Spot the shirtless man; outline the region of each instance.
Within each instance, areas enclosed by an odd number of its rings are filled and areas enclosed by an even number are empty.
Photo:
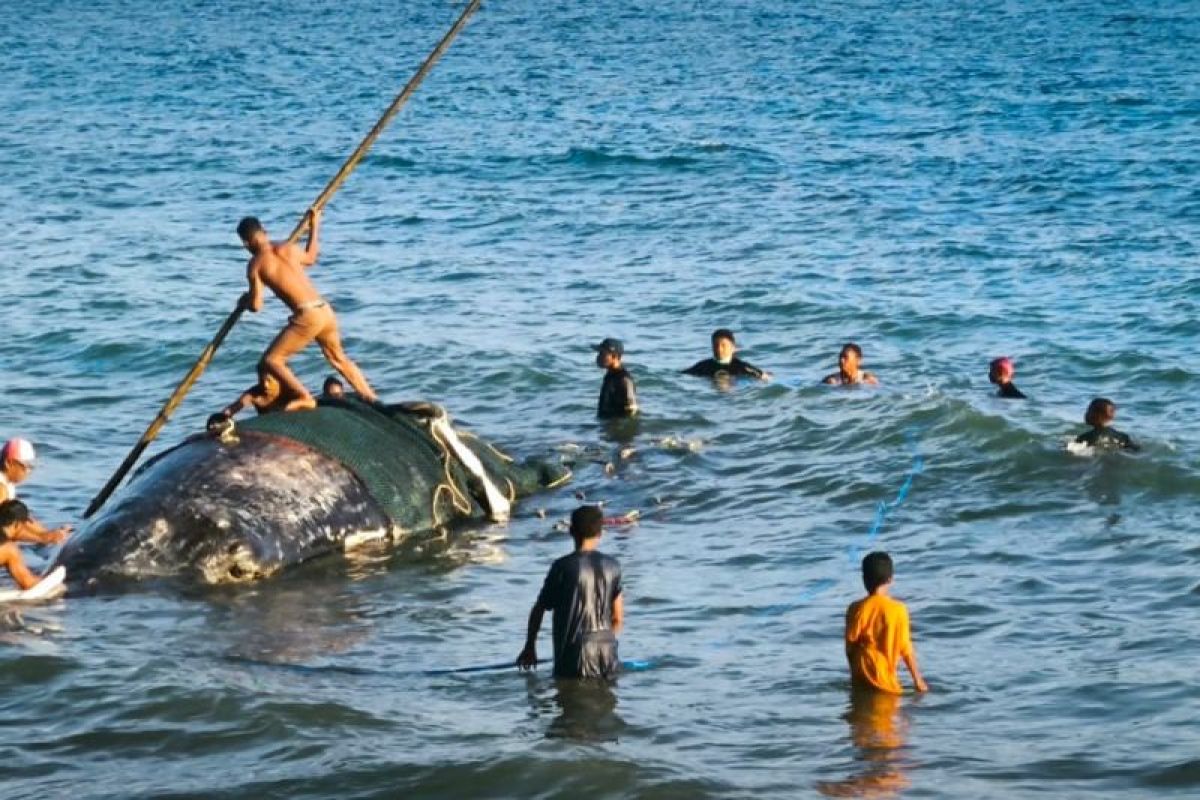
[[[860,364],[863,356],[861,347],[857,343],[850,342],[843,346],[839,355],[839,371],[826,376],[823,380],[823,384],[836,385],[853,385],[862,384],[877,385],[879,381],[874,374],[860,369]]]
[[[287,361],[315,340],[329,364],[342,375],[365,400],[374,401],[376,397],[360,370],[346,355],[340,340],[336,318],[330,305],[322,298],[305,271],[318,260],[320,211],[310,210],[309,239],[303,251],[296,245],[271,242],[261,223],[255,217],[245,217],[236,229],[245,247],[252,255],[247,267],[249,290],[242,301],[250,311],[257,312],[262,308],[264,284],[293,311],[285,327],[266,350],[258,366],[260,380],[268,375],[278,381],[282,394],[288,398],[284,406],[287,411],[314,408],[317,402],[287,366]]]

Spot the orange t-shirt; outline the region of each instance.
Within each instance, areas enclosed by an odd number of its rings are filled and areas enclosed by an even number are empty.
[[[908,612],[904,604],[885,595],[872,595],[851,604],[847,610],[845,635],[846,653],[854,683],[897,694],[903,693],[897,672],[902,656],[912,654]]]

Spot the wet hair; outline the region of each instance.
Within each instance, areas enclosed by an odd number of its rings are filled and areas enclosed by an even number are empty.
[[[5,529],[12,525],[29,521],[30,517],[27,506],[19,500],[8,500],[0,504],[0,541],[8,539]]]
[[[237,227],[237,234],[244,242],[249,242],[254,235],[261,231],[266,231],[258,218],[251,216],[247,216],[240,221]]]
[[[863,352],[860,346],[857,343],[849,342],[843,345],[839,353],[839,357],[849,351],[854,352],[860,361],[863,357]]]
[[[1092,400],[1089,404],[1084,418],[1087,425],[1098,428],[1108,424],[1115,417],[1116,407],[1115,403],[1107,398],[1097,397]]]
[[[713,331],[711,335],[711,340],[714,345],[718,340],[725,339],[736,344],[735,336],[732,330],[725,328],[721,328]]]
[[[570,529],[572,536],[582,539],[588,539],[596,537],[601,534],[603,523],[603,513],[597,505],[583,505],[576,509],[571,516]]]
[[[892,580],[894,572],[893,561],[886,552],[874,551],[864,557],[862,563],[862,574],[864,585],[869,593]]]
[[[336,387],[344,392],[344,386],[340,379],[332,375],[325,378],[322,387],[322,392],[328,395],[332,394],[331,387]]]

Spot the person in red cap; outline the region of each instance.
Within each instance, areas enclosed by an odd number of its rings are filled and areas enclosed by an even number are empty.
[[[0,503],[17,499],[17,485],[28,478],[36,459],[36,455],[33,445],[23,438],[15,438],[6,442],[0,450]],[[8,538],[14,541],[21,541],[42,544],[55,544],[64,541],[70,533],[70,526],[63,526],[54,530],[48,530],[35,520],[31,519]]]
[[[995,358],[990,364],[989,375],[989,381],[999,386],[997,397],[1012,399],[1026,399],[1026,395],[1016,388],[1012,381],[1015,373],[1015,367],[1011,358],[1005,357]]]

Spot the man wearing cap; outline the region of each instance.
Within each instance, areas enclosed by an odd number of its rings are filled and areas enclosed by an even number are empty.
[[[600,418],[634,417],[638,412],[634,382],[630,374],[622,367],[624,349],[622,341],[612,338],[605,338],[601,343],[591,346],[597,352],[596,365],[606,371],[600,394],[597,413]]]
[[[27,479],[34,465],[36,458],[35,450],[30,442],[21,438],[15,438],[6,442],[0,450],[0,503],[17,499],[17,485]],[[35,520],[29,519],[10,536],[10,540],[46,544],[55,544],[64,541],[70,532],[70,526],[63,526],[54,530],[48,530]]]
[[[733,377],[743,377],[765,381],[770,380],[770,374],[738,358],[734,354],[737,349],[734,334],[731,330],[722,328],[714,331],[711,337],[713,357],[702,360],[682,372],[689,375],[712,378]]]

